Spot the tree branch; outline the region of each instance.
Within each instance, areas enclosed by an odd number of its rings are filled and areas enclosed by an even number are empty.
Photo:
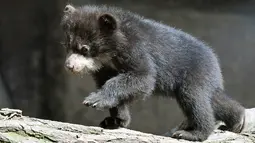
[[[132,143],[152,143],[156,142],[169,143],[190,142],[183,140],[178,140],[168,137],[164,137],[127,129],[122,128],[113,130],[108,130],[97,127],[85,126],[75,124],[65,123],[47,120],[32,118],[26,116],[22,116],[22,111],[18,110],[10,109],[5,108],[0,110],[0,141],[3,142],[19,143],[30,142],[57,142],[80,143],[101,143],[106,142],[121,143],[125,142]],[[246,115],[248,124],[245,125],[245,129],[243,133],[239,134],[217,130],[204,142],[208,143],[229,142],[234,140],[240,142],[251,143],[255,142],[255,123],[251,123],[255,121],[255,108],[253,109],[247,109]]]

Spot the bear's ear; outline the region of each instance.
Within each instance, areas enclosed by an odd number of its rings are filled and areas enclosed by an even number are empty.
[[[106,13],[107,14],[103,14],[99,16],[98,21],[98,22],[100,29],[101,30],[105,32],[112,32],[117,29],[117,22],[115,18],[111,15]]]
[[[64,9],[64,13],[67,14],[73,13],[76,9],[74,9],[76,8],[71,5],[66,5]]]

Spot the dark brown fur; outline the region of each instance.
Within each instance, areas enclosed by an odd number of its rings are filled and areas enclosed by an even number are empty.
[[[175,97],[186,118],[180,126],[176,128],[171,136],[175,138],[197,141],[204,141],[212,132],[215,125],[215,121],[219,120],[225,122],[227,131],[240,132],[243,124],[244,107],[232,99],[226,96],[224,92],[223,79],[219,63],[216,55],[209,46],[190,35],[186,33],[168,26],[149,19],[144,18],[136,14],[113,7],[99,6],[84,6],[75,8],[71,13],[66,13],[63,18],[62,25],[66,35],[65,46],[72,52],[87,58],[99,61],[100,67],[97,71],[93,71],[92,74],[97,84],[98,90],[90,94],[84,101],[85,105],[101,109],[110,109],[110,115],[99,125],[105,128],[110,128],[127,127],[130,122],[130,116],[128,108],[128,104],[136,99],[146,97],[157,91],[161,92],[163,95]],[[67,64],[69,69],[73,70],[76,65]],[[89,50],[84,50],[81,45],[87,45]]]

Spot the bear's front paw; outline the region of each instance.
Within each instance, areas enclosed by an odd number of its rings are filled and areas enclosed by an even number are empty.
[[[118,102],[112,97],[108,97],[105,95],[103,95],[99,92],[96,93],[94,92],[92,93],[87,97],[85,99],[83,102],[83,104],[90,107],[95,108],[99,110],[107,109],[117,106]]]
[[[100,124],[99,126],[106,129],[116,129],[120,127],[123,127],[122,122],[123,122],[120,118],[114,117],[106,117]]]

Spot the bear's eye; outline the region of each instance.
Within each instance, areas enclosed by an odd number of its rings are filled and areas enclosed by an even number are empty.
[[[88,50],[89,52],[90,47],[87,45],[82,45],[80,49],[80,50],[83,54],[87,54]]]

